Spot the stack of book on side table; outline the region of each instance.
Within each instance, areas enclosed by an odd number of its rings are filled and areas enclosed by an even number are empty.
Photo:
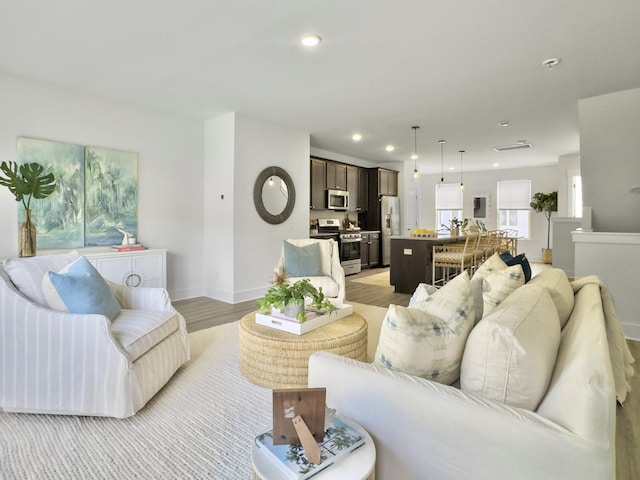
[[[306,319],[303,323],[294,317],[289,317],[275,308],[269,313],[255,313],[255,319],[257,324],[267,326],[298,335],[304,334],[352,314],[353,310],[352,305],[342,304],[336,304],[334,311],[326,313],[311,309],[306,309]]]
[[[319,464],[315,464],[309,461],[301,445],[295,444],[273,445],[273,429],[257,436],[255,440],[256,445],[278,466],[287,479],[302,480],[307,479],[334,464],[365,443],[365,436],[359,431],[343,422],[337,417],[332,417],[326,421],[324,440],[318,444],[320,448],[321,460]]]

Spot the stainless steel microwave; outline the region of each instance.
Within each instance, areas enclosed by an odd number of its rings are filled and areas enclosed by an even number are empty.
[[[327,192],[327,209],[336,210],[347,210],[349,205],[349,191],[331,190],[330,188]]]

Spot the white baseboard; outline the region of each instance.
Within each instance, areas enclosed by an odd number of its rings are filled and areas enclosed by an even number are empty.
[[[197,297],[204,296],[204,287],[190,287],[192,288],[180,289],[174,289],[168,292],[172,301],[184,300]]]
[[[640,341],[640,325],[631,324],[625,323],[621,323],[625,336],[629,339],[637,341]]]

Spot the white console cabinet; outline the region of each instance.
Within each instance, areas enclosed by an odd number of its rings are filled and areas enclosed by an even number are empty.
[[[140,251],[116,252],[83,253],[87,259],[93,264],[103,277],[113,282],[134,287],[159,287],[166,288],[166,249],[148,249]]]

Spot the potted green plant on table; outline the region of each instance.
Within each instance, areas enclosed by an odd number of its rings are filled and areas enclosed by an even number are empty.
[[[0,184],[8,188],[18,202],[22,202],[24,209],[23,222],[19,229],[19,257],[26,257],[36,256],[36,230],[31,217],[30,205],[33,198],[44,199],[55,191],[56,186],[54,174],[50,172],[45,175],[43,166],[35,162],[19,165],[14,162],[4,162],[0,163],[0,170],[4,175],[0,175]]]
[[[533,208],[536,213],[544,213],[547,220],[547,247],[542,249],[542,259],[545,264],[552,264],[552,251],[550,247],[550,223],[552,212],[557,212],[557,197],[558,191],[548,193],[538,192],[533,195],[530,207]]]
[[[306,322],[305,298],[310,298],[311,302],[309,308],[319,312],[325,313],[334,311],[336,308],[329,300],[325,298],[321,287],[317,288],[311,284],[308,279],[302,279],[290,284],[281,279],[276,279],[273,285],[267,292],[265,296],[257,301],[258,306],[260,313],[270,313],[273,307],[282,312],[289,317],[294,317],[301,322]]]
[[[467,228],[469,221],[468,217],[463,219],[464,220],[460,220],[456,217],[453,217],[449,222],[449,226],[442,224],[440,225],[448,230],[453,237],[458,236],[461,230],[463,230]]]

